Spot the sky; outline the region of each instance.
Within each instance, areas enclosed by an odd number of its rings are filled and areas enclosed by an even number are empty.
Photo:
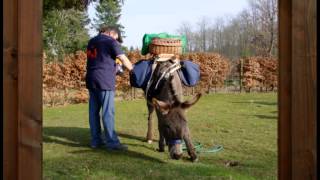
[[[158,33],[165,32],[171,34],[177,34],[177,30],[182,22],[189,22],[195,29],[197,21],[198,23],[202,17],[213,21],[215,18],[222,17],[233,17],[248,6],[248,0],[125,0],[122,10],[122,14],[120,22],[125,28],[125,36],[123,45],[128,47],[141,48],[143,35],[146,33]],[[89,8],[89,18],[93,18],[95,16],[94,5],[90,5]],[[97,34],[90,29],[89,33],[91,37]]]

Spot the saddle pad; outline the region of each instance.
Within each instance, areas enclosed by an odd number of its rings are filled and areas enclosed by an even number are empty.
[[[137,88],[141,88],[145,89],[152,72],[152,68],[153,60],[140,60],[136,63],[135,63],[132,71],[130,74],[130,85]]]
[[[198,64],[196,64],[189,60],[185,60],[180,62],[181,66],[181,68],[178,72],[179,75],[182,82],[185,86],[189,86],[190,87],[194,86],[199,82],[200,78],[200,69]]]

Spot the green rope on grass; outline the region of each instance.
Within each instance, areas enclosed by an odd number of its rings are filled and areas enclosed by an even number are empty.
[[[223,150],[223,146],[221,145],[216,145],[211,147],[207,149],[204,149],[203,145],[199,142],[194,142],[196,143],[193,143],[195,149],[197,153],[215,153],[220,151]],[[183,141],[181,145],[182,147],[182,151],[187,151],[187,148],[184,142]]]

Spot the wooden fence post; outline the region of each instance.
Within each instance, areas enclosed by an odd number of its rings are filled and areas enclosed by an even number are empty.
[[[239,81],[240,89],[240,94],[242,91],[242,87],[243,89],[242,85],[243,81],[242,83],[243,77],[243,59],[240,59],[240,66],[239,79],[240,83]]]
[[[19,72],[18,79],[18,92],[19,96],[18,105],[18,179],[42,179],[42,9],[43,9],[41,0],[19,0],[18,7],[18,67]]]
[[[18,0],[5,0],[3,3],[3,25],[3,83],[3,135],[3,179],[17,179],[18,155],[17,157],[18,151],[18,35],[17,37],[18,29],[18,21],[17,17],[18,11]]]
[[[317,90],[317,81],[316,56],[317,58],[316,45],[317,34],[316,27],[317,23],[316,18],[316,0],[280,0],[279,3],[279,64],[279,87],[278,91],[279,105],[278,138],[279,136],[278,147],[278,164],[279,170],[278,179],[282,180],[289,179],[299,179],[317,180],[317,144],[316,139],[317,125],[316,104]]]
[[[4,140],[5,144],[4,151],[4,179],[31,179],[33,180],[42,179],[42,64],[41,60],[42,54],[42,0],[4,0],[4,52],[4,110]]]

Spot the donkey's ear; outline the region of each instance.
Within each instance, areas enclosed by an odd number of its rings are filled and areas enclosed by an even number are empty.
[[[197,102],[200,98],[202,95],[203,94],[199,93],[191,99],[182,103],[181,106],[182,109],[186,109],[191,107],[192,106],[196,103],[197,103]]]
[[[171,105],[165,102],[158,100],[154,98],[152,100],[153,105],[158,109],[160,110],[162,114],[168,114],[169,111],[171,107]]]

